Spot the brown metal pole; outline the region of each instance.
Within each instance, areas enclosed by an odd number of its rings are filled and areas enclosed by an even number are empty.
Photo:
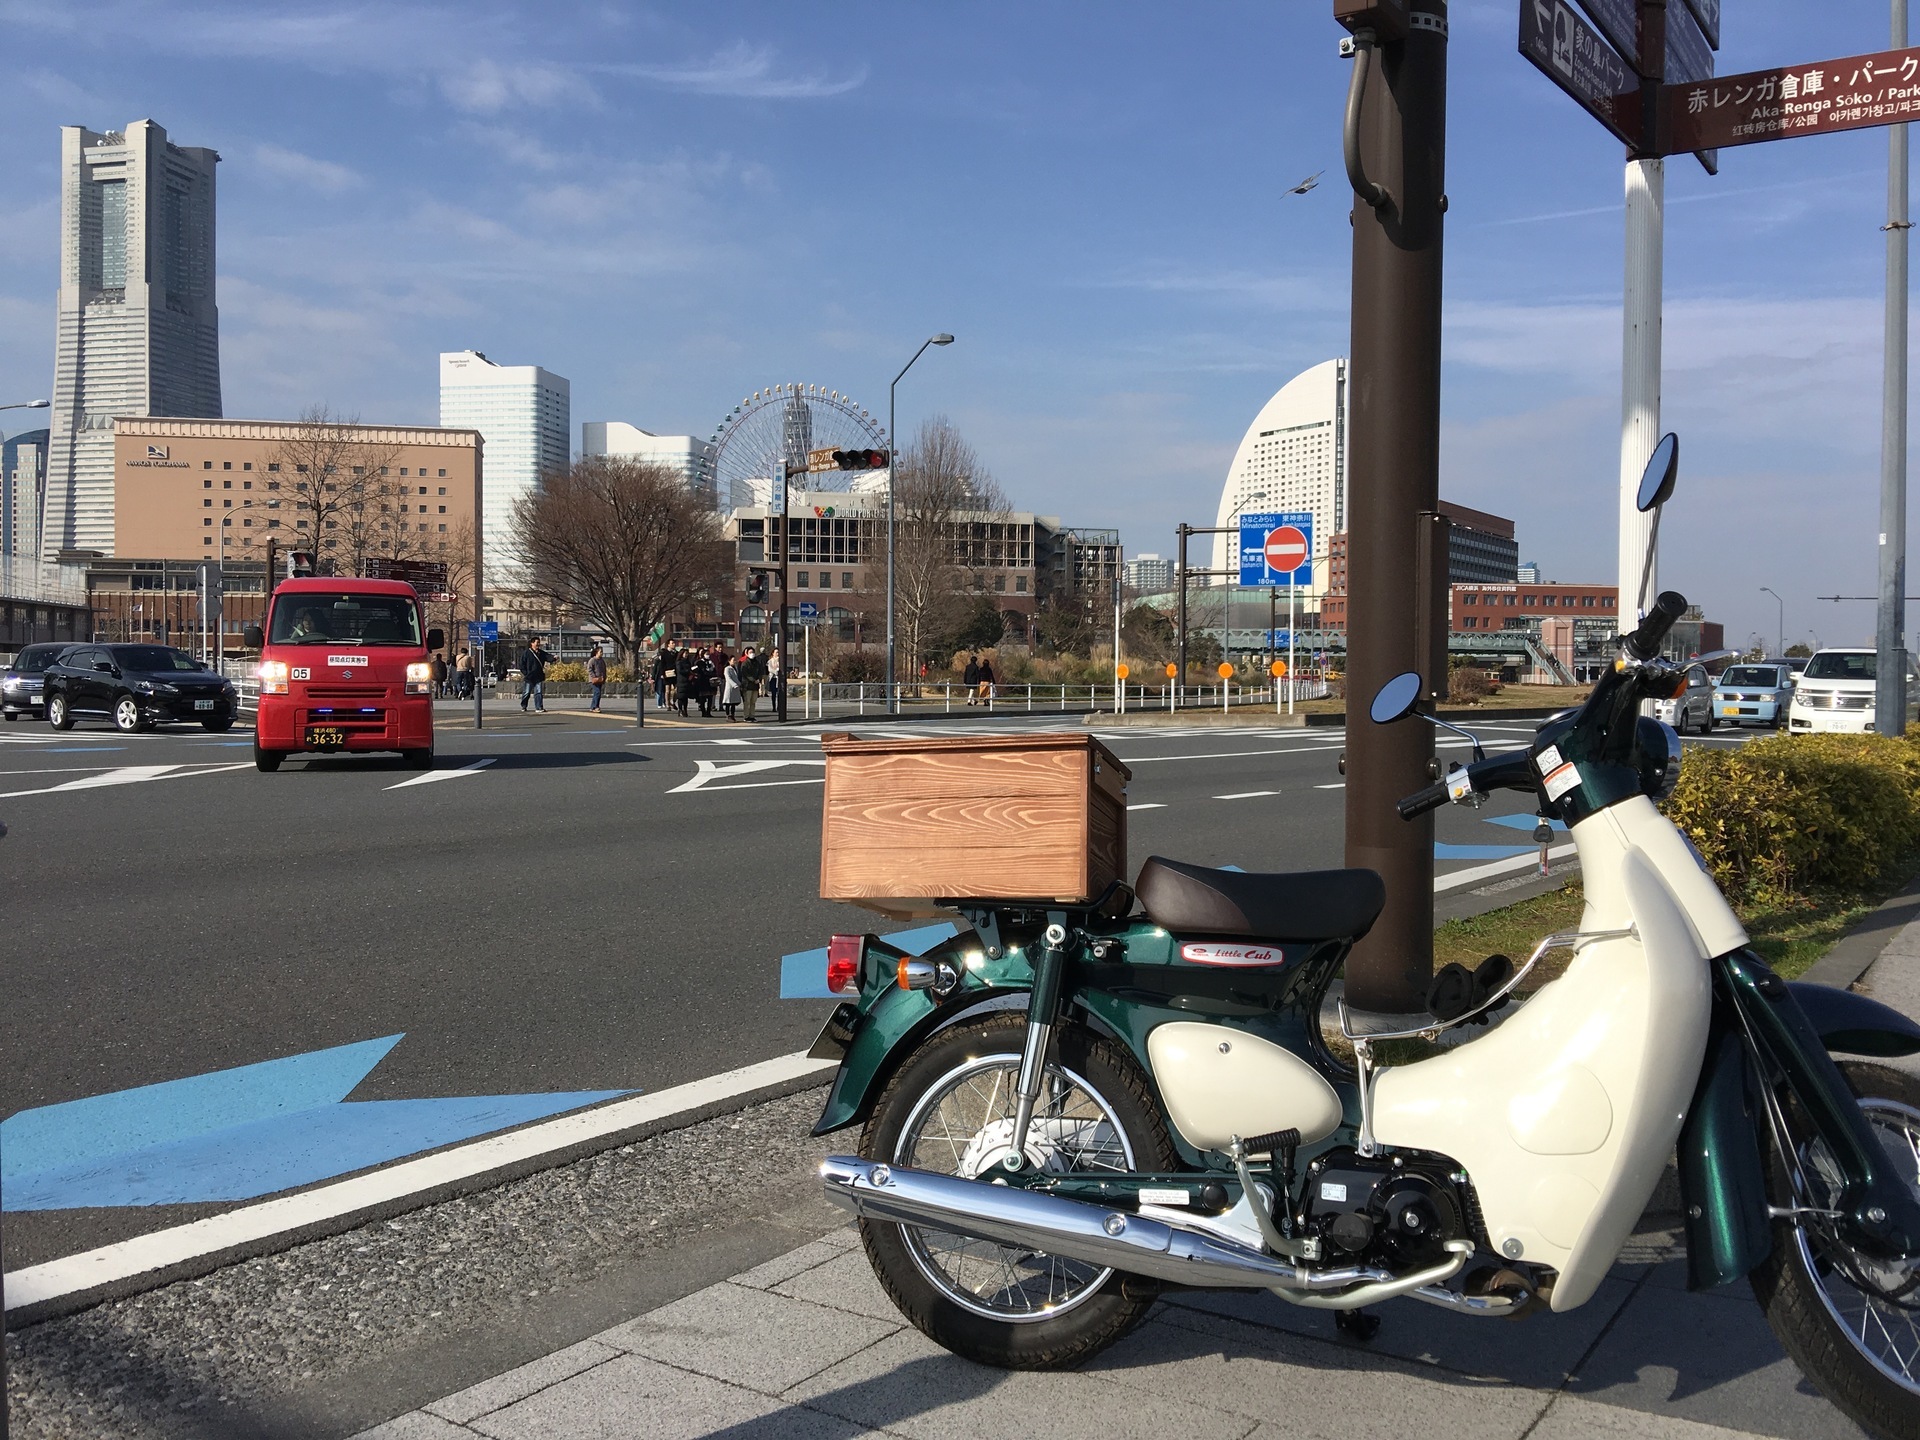
[[[1346,864],[1378,871],[1387,885],[1386,910],[1346,963],[1346,998],[1357,1008],[1400,1013],[1422,1009],[1433,962],[1433,820],[1402,821],[1395,802],[1432,782],[1433,730],[1418,720],[1380,727],[1368,719],[1367,704],[1380,685],[1398,672],[1420,670],[1431,692],[1446,680],[1432,671],[1435,637],[1421,633],[1421,622],[1442,624],[1421,589],[1421,512],[1437,512],[1440,381],[1447,7],[1444,0],[1411,0],[1399,39],[1356,28],[1355,84],[1363,83],[1351,177],[1371,194],[1354,202],[1348,528],[1350,548]]]
[[[1171,681],[1175,706],[1179,704],[1187,672],[1188,652],[1188,588],[1187,543],[1192,527],[1182,523],[1177,528],[1177,567],[1178,589],[1176,649],[1178,675]]]

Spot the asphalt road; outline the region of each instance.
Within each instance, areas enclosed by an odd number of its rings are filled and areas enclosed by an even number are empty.
[[[779,955],[820,945],[835,928],[891,928],[865,912],[816,899],[820,786],[819,727],[632,727],[613,715],[496,713],[478,734],[450,707],[442,718],[436,769],[419,775],[386,758],[292,760],[274,776],[255,772],[246,733],[119,735],[99,726],[60,733],[26,722],[0,729],[0,819],[7,823],[6,1002],[0,1009],[0,1115],[386,1036],[405,1035],[350,1096],[365,1100],[663,1088],[806,1047],[830,1005],[778,999]],[[1096,730],[1133,769],[1130,847],[1135,865],[1150,853],[1253,870],[1317,869],[1340,863],[1343,809],[1336,730]],[[14,1211],[5,1220],[9,1269],[227,1208],[211,1203]],[[1488,822],[1529,807],[1506,796],[1482,812],[1441,811],[1439,839],[1468,853],[1438,862],[1442,872],[1489,863],[1485,849],[1525,845],[1528,835]],[[1061,728],[1061,719],[1002,719],[916,725],[918,733]],[[1486,731],[1491,746],[1531,733],[1525,721]]]

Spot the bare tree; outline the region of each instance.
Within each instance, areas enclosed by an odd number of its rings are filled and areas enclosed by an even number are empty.
[[[613,457],[591,456],[579,459],[567,470],[548,473],[541,486],[518,500],[513,517],[513,537],[533,589],[549,593],[586,616],[614,638],[638,673],[642,643],[656,624],[705,595],[719,592],[732,577],[732,554],[717,517],[671,467]]]
[[[360,426],[356,417],[336,416],[323,404],[303,411],[295,434],[280,441],[263,457],[270,471],[278,469],[282,486],[290,489],[296,544],[301,543],[300,529],[309,532],[305,542],[316,550],[316,562],[329,562],[336,572],[363,575],[368,557],[421,558],[429,548],[424,537],[398,515],[402,486],[389,474],[403,447],[380,438],[376,428]]]
[[[1009,508],[1005,496],[968,442],[945,416],[934,416],[922,424],[910,447],[896,454],[893,480],[895,513],[895,594],[900,656],[907,676],[916,678],[929,641],[956,631],[970,607],[970,592],[988,567],[1008,561],[995,534],[1003,525]]]

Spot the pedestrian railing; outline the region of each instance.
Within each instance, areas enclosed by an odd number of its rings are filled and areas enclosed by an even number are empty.
[[[1118,685],[1017,682],[996,683],[986,692],[959,682],[923,682],[900,686],[899,701],[903,713],[961,713],[984,710],[990,713],[1088,712],[1123,713],[1140,710],[1226,710],[1273,707],[1283,712],[1289,703],[1326,698],[1330,691],[1326,679],[1305,678],[1245,685],[1231,681],[1195,686],[1147,686],[1128,682]],[[803,717],[824,716],[828,710],[862,715],[886,711],[886,687],[882,682],[831,683],[797,679],[789,693],[789,708],[799,707]]]

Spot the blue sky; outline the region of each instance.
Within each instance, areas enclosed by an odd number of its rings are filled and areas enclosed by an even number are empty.
[[[438,351],[469,347],[569,376],[576,423],[619,418],[658,432],[706,434],[744,394],[782,380],[822,383],[880,412],[891,376],[929,332],[951,329],[960,343],[926,356],[901,387],[901,430],[937,409],[959,422],[1017,504],[1085,525],[1118,524],[1131,551],[1170,552],[1176,522],[1208,523],[1242,430],[1281,382],[1347,347],[1349,231],[1337,125],[1348,72],[1325,0],[1159,4],[446,4],[157,4],[0,0],[0,158],[11,181],[0,214],[0,396],[45,395],[52,371],[60,123],[103,129],[151,116],[179,143],[220,150],[219,276],[226,413],[284,417],[321,401],[368,420],[433,421]],[[1787,638],[1868,639],[1872,606],[1817,604],[1813,596],[1875,589],[1886,134],[1866,131],[1729,150],[1716,180],[1685,159],[1669,162],[1665,420],[1684,436],[1682,487],[1664,528],[1662,580],[1705,603],[1735,642],[1776,629],[1767,583],[1787,597]],[[1452,6],[1442,493],[1518,519],[1523,553],[1566,581],[1612,579],[1618,419],[1621,151],[1515,52],[1517,0]],[[1886,0],[1730,0],[1721,73],[1885,48]],[[1284,191],[1324,168],[1308,196]]]

